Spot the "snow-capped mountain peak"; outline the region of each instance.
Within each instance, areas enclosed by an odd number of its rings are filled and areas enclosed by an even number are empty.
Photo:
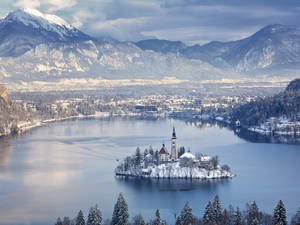
[[[67,28],[72,29],[73,27],[64,20],[61,18],[57,16],[52,14],[48,14],[42,13],[39,11],[35,9],[29,8],[24,8],[23,11],[33,16],[42,18],[43,19],[52,24],[54,24],[67,27]]]
[[[55,15],[43,13],[35,9],[25,8],[23,9],[18,9],[8,14],[4,19],[0,20],[0,56],[19,56],[43,43],[81,43],[89,40],[93,40],[93,38],[68,24],[65,20]]]
[[[41,27],[47,30],[56,31],[57,33],[58,29],[58,26],[63,27],[69,29],[73,29],[73,27],[66,22],[66,21],[59,17],[55,15],[49,14],[45,14],[35,9],[27,8],[23,8],[25,9],[19,9],[14,11],[10,13],[5,17],[4,21],[10,22],[15,21],[20,22],[27,26],[31,25],[35,28],[37,28]]]

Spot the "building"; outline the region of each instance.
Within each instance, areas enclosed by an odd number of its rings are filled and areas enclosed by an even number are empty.
[[[176,134],[175,129],[175,127],[173,127],[173,130],[171,142],[171,159],[173,160],[177,160],[178,158],[178,146]]]
[[[168,153],[166,148],[165,145],[166,144],[163,144],[161,149],[160,150],[158,154],[159,160],[160,161],[168,161],[169,159],[169,153]]]

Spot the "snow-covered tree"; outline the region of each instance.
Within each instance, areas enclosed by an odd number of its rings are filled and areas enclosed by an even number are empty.
[[[214,220],[216,223],[220,223],[221,222],[222,212],[222,208],[220,202],[219,197],[217,194],[214,199],[213,206],[214,216]]]
[[[296,214],[292,217],[291,224],[292,225],[300,225],[300,206]]]
[[[234,219],[234,224],[232,225],[243,225],[242,218],[242,214],[239,208],[237,208]]]
[[[131,224],[136,225],[146,225],[146,224],[142,215],[140,214],[136,215],[133,219],[133,223]]]
[[[175,225],[183,225],[181,223],[181,219],[179,215],[176,219],[176,221]]]
[[[152,225],[165,225],[166,223],[166,222],[162,220],[160,215],[160,211],[157,209],[155,214],[155,218],[152,223]]]
[[[178,157],[179,157],[185,153],[185,149],[184,146],[181,146],[179,150]]]
[[[64,217],[63,220],[62,224],[65,225],[71,225],[71,221],[69,217]]]
[[[203,217],[203,224],[206,225],[210,225],[214,223],[214,209],[212,204],[209,200],[208,203],[207,203]]]
[[[82,211],[80,210],[78,213],[78,214],[76,218],[76,225],[85,225],[85,221],[84,216]]]
[[[120,193],[117,201],[114,207],[113,215],[112,216],[112,220],[111,224],[114,225],[126,225],[128,222],[129,215],[128,210],[128,206],[122,194],[123,193]]]
[[[280,200],[274,210],[272,221],[273,225],[287,225],[286,214],[286,210],[283,202],[281,201],[283,200]]]
[[[143,156],[144,154],[144,160],[146,156],[146,155],[150,154],[149,153],[147,148],[146,150],[145,148],[144,152]]]
[[[142,160],[142,158],[141,151],[139,147],[137,147],[135,155],[135,166],[139,166]]]
[[[63,225],[62,221],[60,217],[58,217],[56,222],[55,225]]]
[[[247,218],[246,216],[247,221],[247,225],[259,225],[261,222],[261,213],[260,213],[257,205],[255,201],[248,207],[247,212]]]
[[[230,218],[229,211],[225,208],[223,211],[221,219],[216,222],[216,224],[229,225],[231,225],[230,220]]]
[[[194,221],[194,217],[192,213],[192,208],[190,206],[188,201],[187,201],[182,211],[181,212],[180,216],[181,220],[181,224],[184,225],[192,225]]]
[[[153,157],[154,154],[154,151],[151,145],[149,147],[149,155],[150,153]]]
[[[213,169],[217,169],[217,167],[219,164],[219,159],[217,155],[213,157],[212,156],[212,161]]]
[[[102,214],[98,207],[97,203],[94,207],[91,207],[89,212],[87,221],[87,225],[101,225],[102,221]]]

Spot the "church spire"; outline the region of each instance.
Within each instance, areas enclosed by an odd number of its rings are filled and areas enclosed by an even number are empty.
[[[176,135],[175,128],[173,125],[173,128],[172,139],[176,139]]]

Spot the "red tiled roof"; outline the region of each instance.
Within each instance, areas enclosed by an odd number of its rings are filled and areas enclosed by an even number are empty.
[[[163,145],[160,151],[159,150],[159,154],[168,154],[164,145]]]

